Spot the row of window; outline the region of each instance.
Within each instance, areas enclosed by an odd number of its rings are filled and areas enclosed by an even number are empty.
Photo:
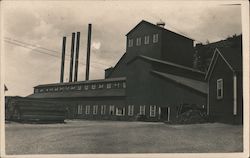
[[[125,107],[115,107],[114,105],[110,105],[108,111],[109,109],[108,114],[110,115],[125,116],[126,114]],[[100,114],[102,115],[106,115],[106,109],[107,109],[106,105],[102,105],[98,106],[99,105],[93,105],[92,108],[93,113],[91,114],[95,115],[99,114],[98,108],[100,107]],[[89,115],[91,111],[91,107],[90,105],[86,105],[85,108],[85,112],[83,109],[84,106],[82,105],[78,105],[77,114],[80,115],[84,113],[87,115]],[[151,117],[155,117],[156,115],[156,107],[155,105],[151,105],[149,111],[150,118]],[[129,116],[134,116],[134,105],[128,105],[128,109],[127,114]],[[141,115],[145,115],[146,113],[146,107],[145,105],[141,105],[139,109],[139,114]]]
[[[144,44],[146,45],[150,43],[150,37],[151,36],[147,35],[145,36],[144,37]],[[152,38],[153,36],[153,38],[152,42],[155,43],[159,42],[158,41],[159,35],[157,34],[153,34]],[[137,37],[136,40],[136,46],[140,46],[142,43],[142,37]],[[134,43],[134,39],[129,39],[128,42],[128,47],[133,47]]]
[[[104,84],[102,83],[98,84],[78,85],[62,86],[58,87],[60,86],[55,87],[41,88],[38,89],[38,88],[35,89],[35,93],[52,92],[69,91],[80,90],[78,91],[85,90],[89,90],[102,89],[107,88],[105,89],[118,88],[126,88],[126,83],[124,82],[117,82],[115,83],[111,83]]]

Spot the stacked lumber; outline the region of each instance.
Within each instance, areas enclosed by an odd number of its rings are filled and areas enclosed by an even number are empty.
[[[14,100],[8,102],[9,104],[5,106],[9,108],[8,114],[9,115],[5,117],[9,120],[24,122],[40,122],[47,123],[60,122],[64,122],[65,119],[66,107],[55,102],[35,99],[25,98],[17,97],[19,98],[13,98]]]

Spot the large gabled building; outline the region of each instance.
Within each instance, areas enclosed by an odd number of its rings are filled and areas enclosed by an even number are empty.
[[[102,119],[125,120],[134,120],[141,119],[151,121],[161,121],[159,120],[170,121],[176,119],[178,106],[183,104],[198,105],[205,107],[207,95],[207,85],[204,80],[205,73],[191,68],[194,50],[193,49],[193,40],[184,36],[165,29],[162,24],[156,25],[150,23],[143,20],[130,31],[127,35],[127,44],[125,53],[115,66],[105,70],[105,79],[99,80],[71,82],[69,83],[59,83],[35,86],[34,90],[34,94],[30,95],[31,98],[42,98],[46,100],[55,100],[67,107],[68,114],[68,118]]]

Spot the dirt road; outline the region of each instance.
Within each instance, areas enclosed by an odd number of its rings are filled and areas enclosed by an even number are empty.
[[[169,153],[192,152],[190,153],[203,152],[238,152],[242,151],[243,146],[242,142],[243,138],[242,133],[242,126],[237,126],[221,124],[216,123],[212,124],[182,125],[169,125],[161,123],[137,122],[102,121],[67,121],[67,124],[22,124],[14,123],[6,124],[6,154],[73,154],[96,153]]]

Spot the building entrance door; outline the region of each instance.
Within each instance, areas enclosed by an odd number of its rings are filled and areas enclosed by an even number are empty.
[[[169,121],[170,119],[170,107],[161,107],[161,110],[160,119],[165,121]]]

